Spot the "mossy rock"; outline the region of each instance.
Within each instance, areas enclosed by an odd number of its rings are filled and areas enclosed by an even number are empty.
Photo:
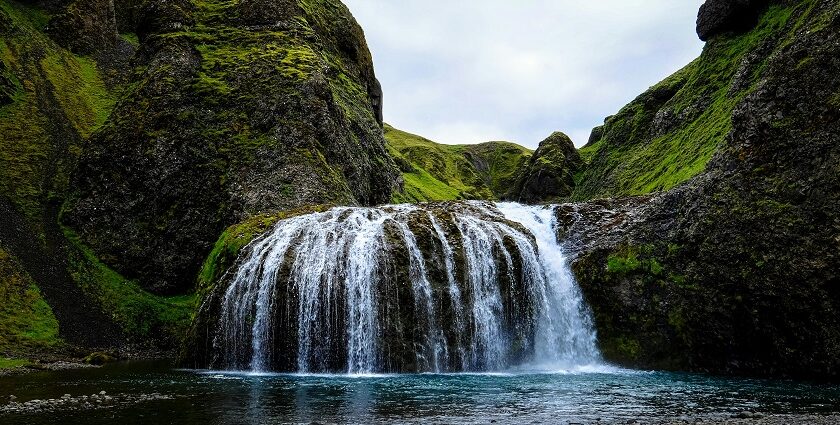
[[[128,91],[83,155],[64,217],[66,221],[108,266],[156,293],[171,294],[189,292],[205,258],[224,229],[249,217],[275,213],[313,204],[378,204],[388,202],[399,183],[399,171],[386,150],[380,121],[381,92],[363,34],[347,8],[337,0],[231,2],[218,0],[148,2],[141,8],[137,32],[140,43],[136,62],[140,64]]]
[[[118,360],[118,358],[110,353],[102,352],[94,352],[85,357],[83,360],[84,363],[99,366],[104,365],[108,363],[112,363]]]

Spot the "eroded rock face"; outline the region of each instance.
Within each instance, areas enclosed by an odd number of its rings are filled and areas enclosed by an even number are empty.
[[[525,203],[555,202],[564,197],[571,195],[574,187],[574,174],[583,167],[583,162],[572,141],[566,134],[555,132],[542,142],[521,171],[513,187],[505,197],[507,199]]]
[[[87,55],[97,52],[115,48],[118,41],[117,26],[113,0],[76,0],[69,4],[63,11],[52,18],[46,31],[60,45],[77,54]]]
[[[834,379],[840,377],[840,214],[840,108],[835,98],[840,91],[840,35],[835,29],[840,21],[840,5],[832,1],[799,2],[790,19],[807,29],[781,37],[786,42],[766,50],[766,65],[759,79],[760,83],[737,103],[732,114],[732,129],[703,174],[677,189],[654,196],[637,205],[623,201],[591,202],[573,207],[597,218],[591,223],[574,219],[574,213],[559,218],[582,242],[570,245],[581,249],[574,266],[585,296],[594,310],[602,349],[609,360],[638,367],[671,368],[728,373]]]
[[[706,41],[718,34],[733,31],[737,32],[750,29],[756,22],[758,17],[770,2],[770,0],[707,0],[700,8],[697,19],[697,34],[701,40]]]
[[[80,163],[75,182],[75,196],[69,202],[65,219],[107,264],[157,292],[177,292],[191,287],[197,270],[223,228],[250,216],[315,204],[375,204],[387,202],[399,181],[399,173],[386,151],[378,117],[381,93],[361,30],[344,5],[336,0],[302,7],[293,2],[203,2],[197,5],[185,0],[147,1],[140,11],[137,31],[142,43],[135,60],[143,68],[103,129],[94,136]],[[268,20],[257,17],[256,10],[265,10]],[[276,19],[287,30],[279,31],[272,22]]]

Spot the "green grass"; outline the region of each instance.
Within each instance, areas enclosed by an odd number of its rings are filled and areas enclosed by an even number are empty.
[[[408,202],[444,201],[466,199],[498,199],[505,193],[515,178],[516,174],[532,152],[525,148],[508,142],[491,142],[475,145],[446,145],[437,143],[419,136],[396,129],[386,123],[385,135],[389,152],[402,169],[405,186],[403,192],[394,194],[392,201],[397,203]],[[477,169],[473,161],[487,164],[487,169]]]
[[[127,42],[136,48],[139,47],[139,41],[138,37],[136,33],[123,33],[119,35]]]
[[[99,261],[92,251],[81,243],[78,237],[70,229],[64,228],[65,234],[72,244],[70,256],[70,273],[79,286],[88,296],[97,301],[100,307],[130,336],[138,341],[157,340],[163,342],[175,342],[186,332],[197,304],[197,296],[193,294],[177,296],[158,296],[145,291],[135,282],[125,278]]]
[[[24,359],[8,358],[0,357],[0,370],[16,369],[17,368],[26,366],[32,363],[28,360]]]
[[[795,7],[807,8],[809,1],[795,6],[772,6],[753,30],[743,35],[717,37],[708,43],[700,57],[626,106],[606,123],[601,141],[580,150],[581,156],[588,165],[587,169],[576,176],[577,186],[573,197],[580,200],[599,197],[637,195],[668,190],[679,185],[702,172],[713,155],[723,143],[732,126],[731,117],[735,105],[755,87],[765,63],[757,63],[751,73],[738,76],[738,72],[745,56],[769,40],[780,39],[779,46],[792,35],[792,31],[784,32]],[[656,114],[666,112],[675,124],[673,128],[665,128],[663,134],[655,134],[653,128]],[[743,87],[732,88],[737,78],[743,79]]]
[[[19,352],[31,350],[48,349],[56,346],[61,343],[58,332],[58,323],[49,306],[42,297],[39,290],[31,278],[8,252],[0,248],[0,297],[3,301],[0,305],[0,352]]]

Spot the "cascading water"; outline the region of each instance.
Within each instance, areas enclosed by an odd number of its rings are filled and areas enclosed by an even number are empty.
[[[218,308],[218,327],[210,332],[214,337],[208,366],[239,370],[329,373],[497,371],[519,366],[538,368],[571,368],[600,362],[590,316],[554,232],[554,209],[510,204],[462,203],[387,206],[379,208],[340,208],[283,220],[247,247],[215,298]]]

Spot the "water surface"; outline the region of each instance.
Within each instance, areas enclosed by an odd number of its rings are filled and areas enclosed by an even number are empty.
[[[596,368],[570,372],[534,372],[479,374],[438,374],[349,376],[257,374],[178,370],[163,362],[137,362],[111,365],[98,369],[45,372],[0,379],[0,401],[14,393],[21,401],[59,397],[66,393],[74,395],[99,393],[122,394],[159,393],[174,396],[172,400],[159,400],[108,409],[81,412],[71,411],[21,415],[0,415],[0,423],[129,424],[152,423],[194,424],[332,423],[501,423],[603,423],[668,419],[726,418],[745,410],[766,413],[828,414],[840,412],[840,387],[795,382],[721,378],[692,374],[630,371],[606,368]]]

